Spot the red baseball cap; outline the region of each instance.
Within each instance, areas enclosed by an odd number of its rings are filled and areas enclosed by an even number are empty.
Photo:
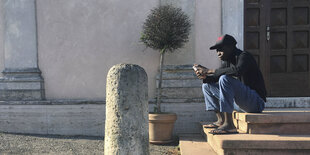
[[[210,47],[210,50],[218,49],[221,48],[225,45],[230,45],[235,46],[237,43],[234,37],[230,36],[232,35],[224,34],[226,35],[221,36],[217,39],[216,44]]]

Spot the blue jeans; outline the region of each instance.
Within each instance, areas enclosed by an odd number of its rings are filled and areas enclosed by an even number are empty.
[[[232,113],[234,109],[234,103],[238,105],[243,111],[247,112],[258,113],[263,111],[265,104],[264,100],[258,95],[256,91],[251,89],[238,80],[228,75],[222,75],[219,79],[219,83],[204,83],[202,86],[202,90],[204,95],[206,106],[206,110],[211,111],[216,111]]]

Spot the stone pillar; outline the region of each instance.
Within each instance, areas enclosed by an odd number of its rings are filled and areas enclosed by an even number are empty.
[[[44,91],[44,84],[38,65],[37,35],[36,10],[36,0],[4,0],[4,31],[5,29],[4,38],[4,53],[5,57],[4,60],[5,68],[3,72],[4,77],[0,81],[0,100],[40,100],[45,98]]]
[[[149,155],[149,145],[148,122],[148,97],[147,76],[143,68],[137,65],[127,64],[119,64],[112,67],[109,71],[107,76],[106,101],[106,109],[105,132],[105,143],[104,154],[111,155]]]

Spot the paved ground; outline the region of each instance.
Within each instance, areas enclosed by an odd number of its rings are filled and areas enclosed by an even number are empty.
[[[52,154],[63,155],[72,154],[77,155],[84,154],[88,155],[89,154],[103,154],[104,150],[104,141],[102,137],[73,136],[62,136],[40,135],[30,135],[14,134],[0,133],[0,155],[13,154]],[[176,142],[168,145],[150,145],[150,155],[178,155],[178,143],[177,139]]]

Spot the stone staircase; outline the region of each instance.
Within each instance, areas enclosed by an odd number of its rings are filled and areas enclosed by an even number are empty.
[[[262,113],[234,113],[234,118],[236,127],[238,128],[240,133],[257,134],[276,134],[297,135],[295,134],[302,135],[310,135],[310,111],[303,109],[289,109],[276,110],[266,111]]]
[[[234,122],[240,134],[235,134],[215,135],[209,134],[210,129],[202,127],[207,123],[201,123],[203,137],[206,139],[205,144],[207,149],[199,151],[194,155],[205,154],[233,155],[262,154],[271,155],[282,154],[280,155],[293,154],[310,154],[310,109],[300,108],[287,108],[283,109],[267,109],[262,113],[244,113],[234,112]],[[180,138],[181,155],[189,155],[191,149],[195,143],[188,138],[181,135]],[[214,150],[210,150],[209,147],[210,147]],[[205,151],[209,149],[209,152]]]
[[[162,94],[162,102],[165,103],[175,103],[180,102],[184,103],[189,102],[203,102],[203,95],[201,89],[202,80],[199,80],[195,74],[192,68],[192,65],[165,65],[163,68]],[[159,76],[157,76],[157,85],[158,87],[158,82]]]
[[[267,109],[262,113],[258,114],[248,113],[234,113],[234,122],[240,134],[220,135],[209,135],[210,129],[203,128],[204,123],[200,123],[201,134],[179,134],[180,142],[180,149],[182,155],[229,154],[229,155],[250,154],[310,154],[310,98],[268,98],[266,105]],[[201,89],[202,81],[197,78],[192,69],[192,65],[167,65],[163,67],[162,102],[167,111],[174,111],[178,114],[178,119],[175,125],[176,132],[181,128],[186,129],[191,127],[191,132],[197,125],[197,132],[199,129],[199,120],[212,121],[213,113],[204,112],[204,101]]]

